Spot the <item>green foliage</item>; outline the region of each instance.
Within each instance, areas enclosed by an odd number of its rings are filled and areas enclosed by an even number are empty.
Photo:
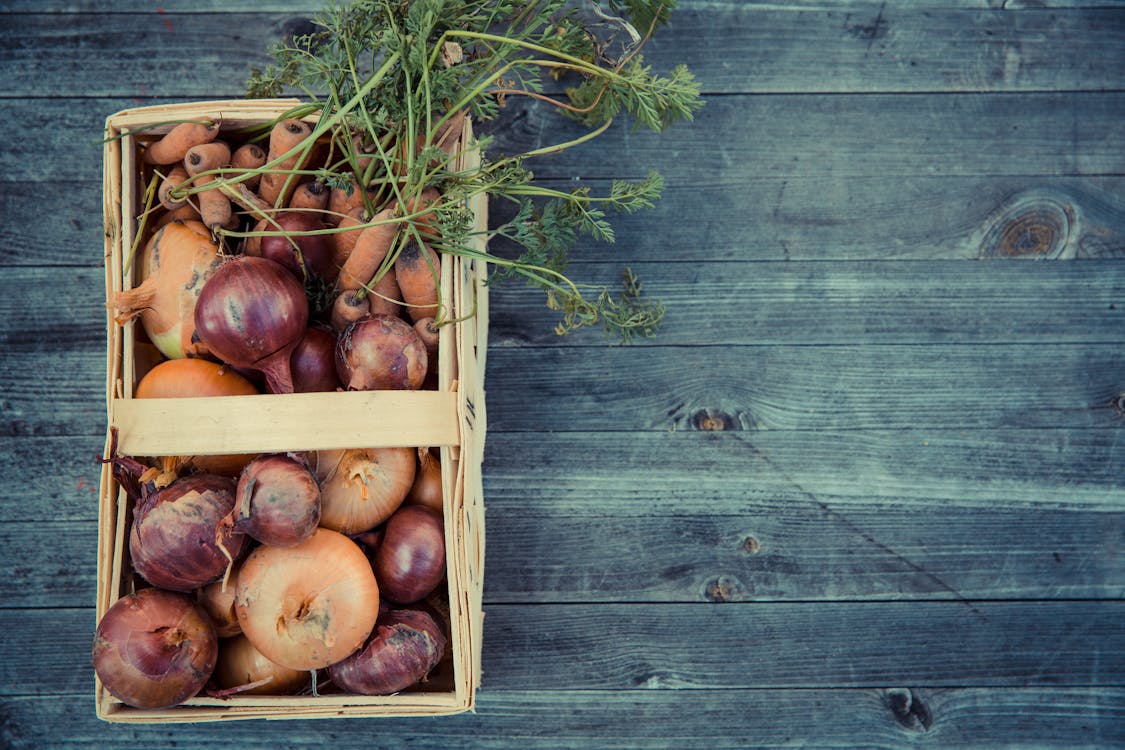
[[[659,303],[643,300],[641,282],[628,270],[616,297],[606,288],[578,285],[564,275],[569,251],[581,235],[612,243],[615,237],[609,214],[652,207],[664,188],[655,171],[640,181],[614,181],[608,196],[595,196],[587,185],[565,192],[539,186],[524,161],[534,156],[567,148],[595,137],[619,116],[656,131],[690,119],[701,105],[699,83],[683,65],[661,76],[644,63],[639,51],[652,32],[668,21],[675,3],[669,0],[609,0],[608,5],[568,0],[355,0],[328,8],[313,20],[313,30],[282,41],[272,48],[272,64],[253,71],[247,85],[249,96],[276,96],[298,90],[321,109],[320,132],[330,134],[338,161],[316,177],[329,186],[353,190],[350,167],[358,163],[357,135],[365,155],[377,157],[364,174],[365,187],[378,188],[404,205],[426,187],[438,187],[444,197],[433,207],[442,236],[433,246],[441,252],[486,258],[496,270],[491,281],[520,277],[545,291],[548,306],[561,313],[560,333],[599,323],[625,340],[653,335],[665,310]],[[507,97],[534,96],[593,129],[586,137],[520,154],[486,158],[487,138],[482,141],[480,167],[462,170],[435,143],[458,112],[483,122],[501,116]],[[511,240],[522,249],[517,258],[502,258],[482,249],[467,201],[480,193],[517,203],[517,216],[489,233]],[[548,79],[579,79],[567,88],[568,103],[546,94]],[[608,53],[624,31],[630,39],[618,60]]]

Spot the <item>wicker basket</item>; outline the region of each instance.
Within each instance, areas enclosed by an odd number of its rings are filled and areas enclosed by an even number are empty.
[[[143,456],[242,453],[392,446],[440,446],[444,496],[448,595],[452,659],[419,688],[390,696],[374,697],[351,695],[245,696],[222,699],[198,697],[172,709],[140,710],[121,703],[96,683],[96,715],[110,722],[191,722],[253,718],[305,718],[452,714],[473,709],[480,678],[484,536],[481,473],[485,427],[483,380],[487,338],[488,305],[484,263],[445,255],[441,266],[443,302],[461,322],[441,329],[437,391],[378,391],[176,399],[132,399],[137,373],[134,323],[118,324],[111,313],[107,317],[107,455],[115,432],[117,453]],[[113,114],[107,119],[104,173],[106,300],[133,282],[123,263],[133,245],[144,182],[138,144],[170,129],[169,122],[205,118],[221,118],[224,130],[269,121],[298,104],[296,100],[221,101],[137,108]],[[127,556],[131,504],[105,465],[100,481],[97,614],[99,621],[113,602],[133,590],[134,578]],[[487,204],[482,195],[472,203],[478,229],[487,228]],[[478,153],[464,149],[461,167],[472,167]],[[473,137],[468,123],[461,137],[466,144]]]

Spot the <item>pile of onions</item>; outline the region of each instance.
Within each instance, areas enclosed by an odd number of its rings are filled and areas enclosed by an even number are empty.
[[[307,540],[296,546],[287,548],[264,545],[254,550],[240,568],[235,604],[243,633],[268,660],[294,670],[310,670],[323,668],[342,660],[364,644],[374,627],[379,611],[379,586],[366,556],[357,544],[338,532],[319,527]]]
[[[214,672],[214,681],[222,690],[235,690],[238,694],[257,695],[281,695],[292,694],[309,683],[309,672],[287,668],[269,660],[244,636],[240,635],[220,642],[217,663]]]
[[[97,626],[93,649],[93,666],[104,687],[114,696],[130,706],[151,709],[165,708],[177,705],[198,693],[212,674],[217,658],[217,636],[209,620],[186,595],[158,589],[145,589],[121,598],[111,606]]]
[[[283,547],[293,546],[310,537],[317,527],[321,512],[320,490],[313,475],[303,463],[288,455],[274,454],[256,458],[245,467],[238,481],[235,504],[232,514],[235,529],[262,543]]]
[[[446,566],[444,528],[441,518],[431,510],[418,505],[406,505],[395,512],[387,523],[374,557],[374,570],[383,595],[386,599],[401,604],[410,604],[421,600],[433,591],[445,577]]]
[[[363,647],[342,661],[329,667],[329,674],[334,683],[347,691],[368,695],[386,695],[400,691],[426,679],[432,669],[441,661],[446,645],[446,639],[441,625],[428,613],[419,609],[388,609],[380,616],[373,634]]]
[[[170,398],[254,395],[259,393],[258,389],[246,379],[231,369],[209,360],[199,359],[174,359],[159,363],[145,374],[135,388],[135,398]],[[256,454],[232,454],[226,455],[194,456],[190,460],[190,465],[198,471],[235,477]]]
[[[293,350],[308,328],[309,307],[303,286],[285,267],[264,257],[236,256],[225,261],[204,285],[195,307],[194,318],[197,334],[214,355],[231,365],[258,370],[264,374],[268,389],[274,393],[293,393],[290,358]]]
[[[137,287],[118,293],[113,302],[121,322],[139,316],[146,335],[165,357],[176,359],[188,356],[206,356],[207,349],[192,338],[195,331],[193,311],[203,286],[221,263],[222,259],[208,229],[199,221],[171,222],[161,228],[150,238],[141,255],[139,273],[140,282]]]
[[[370,448],[361,449],[318,451],[315,460],[315,474],[320,485],[322,502],[320,525],[350,535],[367,531],[384,522],[398,509],[413,485],[417,461],[412,448]]]
[[[242,553],[246,537],[224,523],[234,507],[236,485],[233,479],[214,475],[198,474],[179,478],[164,488],[141,499],[136,506],[129,542],[134,569],[154,586],[175,591],[191,591],[219,579]]]

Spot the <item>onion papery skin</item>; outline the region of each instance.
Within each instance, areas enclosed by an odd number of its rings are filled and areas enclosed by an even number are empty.
[[[246,466],[238,481],[234,514],[234,527],[261,543],[278,546],[293,546],[307,539],[316,530],[321,514],[321,501],[320,490],[315,478],[304,464],[282,453],[258,457]]]
[[[334,279],[339,270],[334,264],[334,247],[329,235],[306,233],[327,228],[315,215],[297,211],[276,213],[271,221],[264,220],[255,227],[255,231],[286,232],[287,236],[276,235],[259,237],[257,243],[247,243],[246,254],[264,257],[279,263],[301,280],[305,279],[306,272],[310,275],[326,280]]]
[[[336,371],[335,362],[336,337],[330,331],[314,326],[308,328],[294,349],[291,355],[291,367],[294,393],[314,392],[333,392],[341,387]]]
[[[329,674],[334,684],[349,692],[367,695],[388,695],[403,690],[424,680],[442,658],[446,647],[446,639],[441,626],[430,614],[417,609],[388,609],[380,617],[373,634],[364,647],[342,661],[329,667]]]
[[[341,660],[363,645],[374,627],[379,611],[379,587],[367,558],[357,544],[340,533],[319,527],[309,539],[293,547],[260,546],[249,555],[241,567],[236,595],[236,607],[243,632],[253,645],[269,660],[294,670],[320,669]]]
[[[123,321],[139,315],[144,332],[165,357],[176,359],[188,356],[202,357],[208,354],[207,346],[194,340],[195,327],[194,310],[205,283],[223,263],[222,259],[208,229],[199,221],[176,221],[163,226],[150,238],[141,255],[139,267],[139,282],[136,288],[118,293],[114,299],[114,306],[119,312],[118,321]]]
[[[241,634],[241,629],[234,604],[238,568],[234,567],[230,575],[197,590],[196,595],[196,602],[212,622],[219,638],[227,638]]]
[[[154,367],[140,380],[135,389],[135,398],[173,398],[254,395],[260,393],[253,384],[230,368],[205,359],[175,359],[162,362]],[[254,458],[256,454],[232,454],[226,455],[193,456],[190,460],[190,465],[200,472],[231,476],[237,476],[246,464]]]
[[[374,557],[374,569],[381,591],[386,599],[399,604],[409,604],[423,599],[435,589],[445,577],[446,565],[444,527],[441,517],[429,509],[415,505],[408,505],[401,508],[387,521],[384,535]]]
[[[320,525],[350,535],[368,531],[388,519],[400,506],[413,485],[416,468],[415,450],[410,448],[371,448],[367,449],[333,450],[316,452],[315,473],[320,486],[322,503]]]
[[[215,356],[231,365],[259,370],[265,375],[268,391],[275,393],[293,393],[290,358],[293,349],[307,330],[309,315],[308,301],[301,283],[283,266],[266,258],[247,256],[237,256],[229,259],[215,271],[203,288],[195,308],[195,325],[199,337]]]
[[[348,390],[416,390],[421,387],[428,369],[428,355],[424,345],[412,326],[399,318],[383,314],[375,313],[350,324],[339,335],[336,352],[336,365],[339,379]]]
[[[123,597],[113,604],[96,627],[93,649],[93,666],[104,687],[116,698],[133,707],[148,709],[169,708],[180,704],[197,694],[212,674],[217,660],[217,636],[211,623],[187,595],[158,589],[145,589]]]
[[[233,479],[216,475],[198,474],[179,478],[166,487],[140,500],[135,511],[129,542],[134,569],[153,586],[178,591],[191,591],[217,580],[227,571],[232,559],[237,560],[244,548],[247,538],[224,523],[234,506],[236,484]]]
[[[223,689],[235,688],[270,678],[268,683],[237,692],[240,695],[289,695],[307,685],[311,679],[308,671],[290,669],[269,660],[243,635],[220,641],[218,659],[214,672],[214,681]]]
[[[423,448],[418,450],[418,467],[412,487],[405,500],[406,503],[424,506],[439,514],[443,514],[443,495],[440,459],[428,450]]]

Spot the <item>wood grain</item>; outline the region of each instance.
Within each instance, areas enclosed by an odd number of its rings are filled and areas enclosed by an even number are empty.
[[[334,747],[344,750],[369,750],[372,730],[387,747],[399,744],[422,750],[446,750],[452,741],[483,750],[631,750],[638,747],[673,750],[738,750],[793,747],[794,740],[819,747],[853,747],[858,736],[872,750],[981,746],[983,737],[1001,736],[1004,745],[1046,748],[1103,748],[1125,743],[1125,690],[1118,688],[917,688],[891,686],[865,689],[660,690],[590,691],[481,690],[477,713],[429,721],[414,719],[295,721],[263,726],[262,722],[230,722],[222,725],[184,724],[174,727],[108,724],[95,720],[89,696],[15,697],[0,703],[6,740],[12,750],[98,749],[119,745],[154,747],[172,740],[190,748],[229,744],[250,750],[274,750],[282,733],[286,748],[321,748],[328,734]],[[66,727],[66,731],[46,736],[34,731],[35,725]]]

